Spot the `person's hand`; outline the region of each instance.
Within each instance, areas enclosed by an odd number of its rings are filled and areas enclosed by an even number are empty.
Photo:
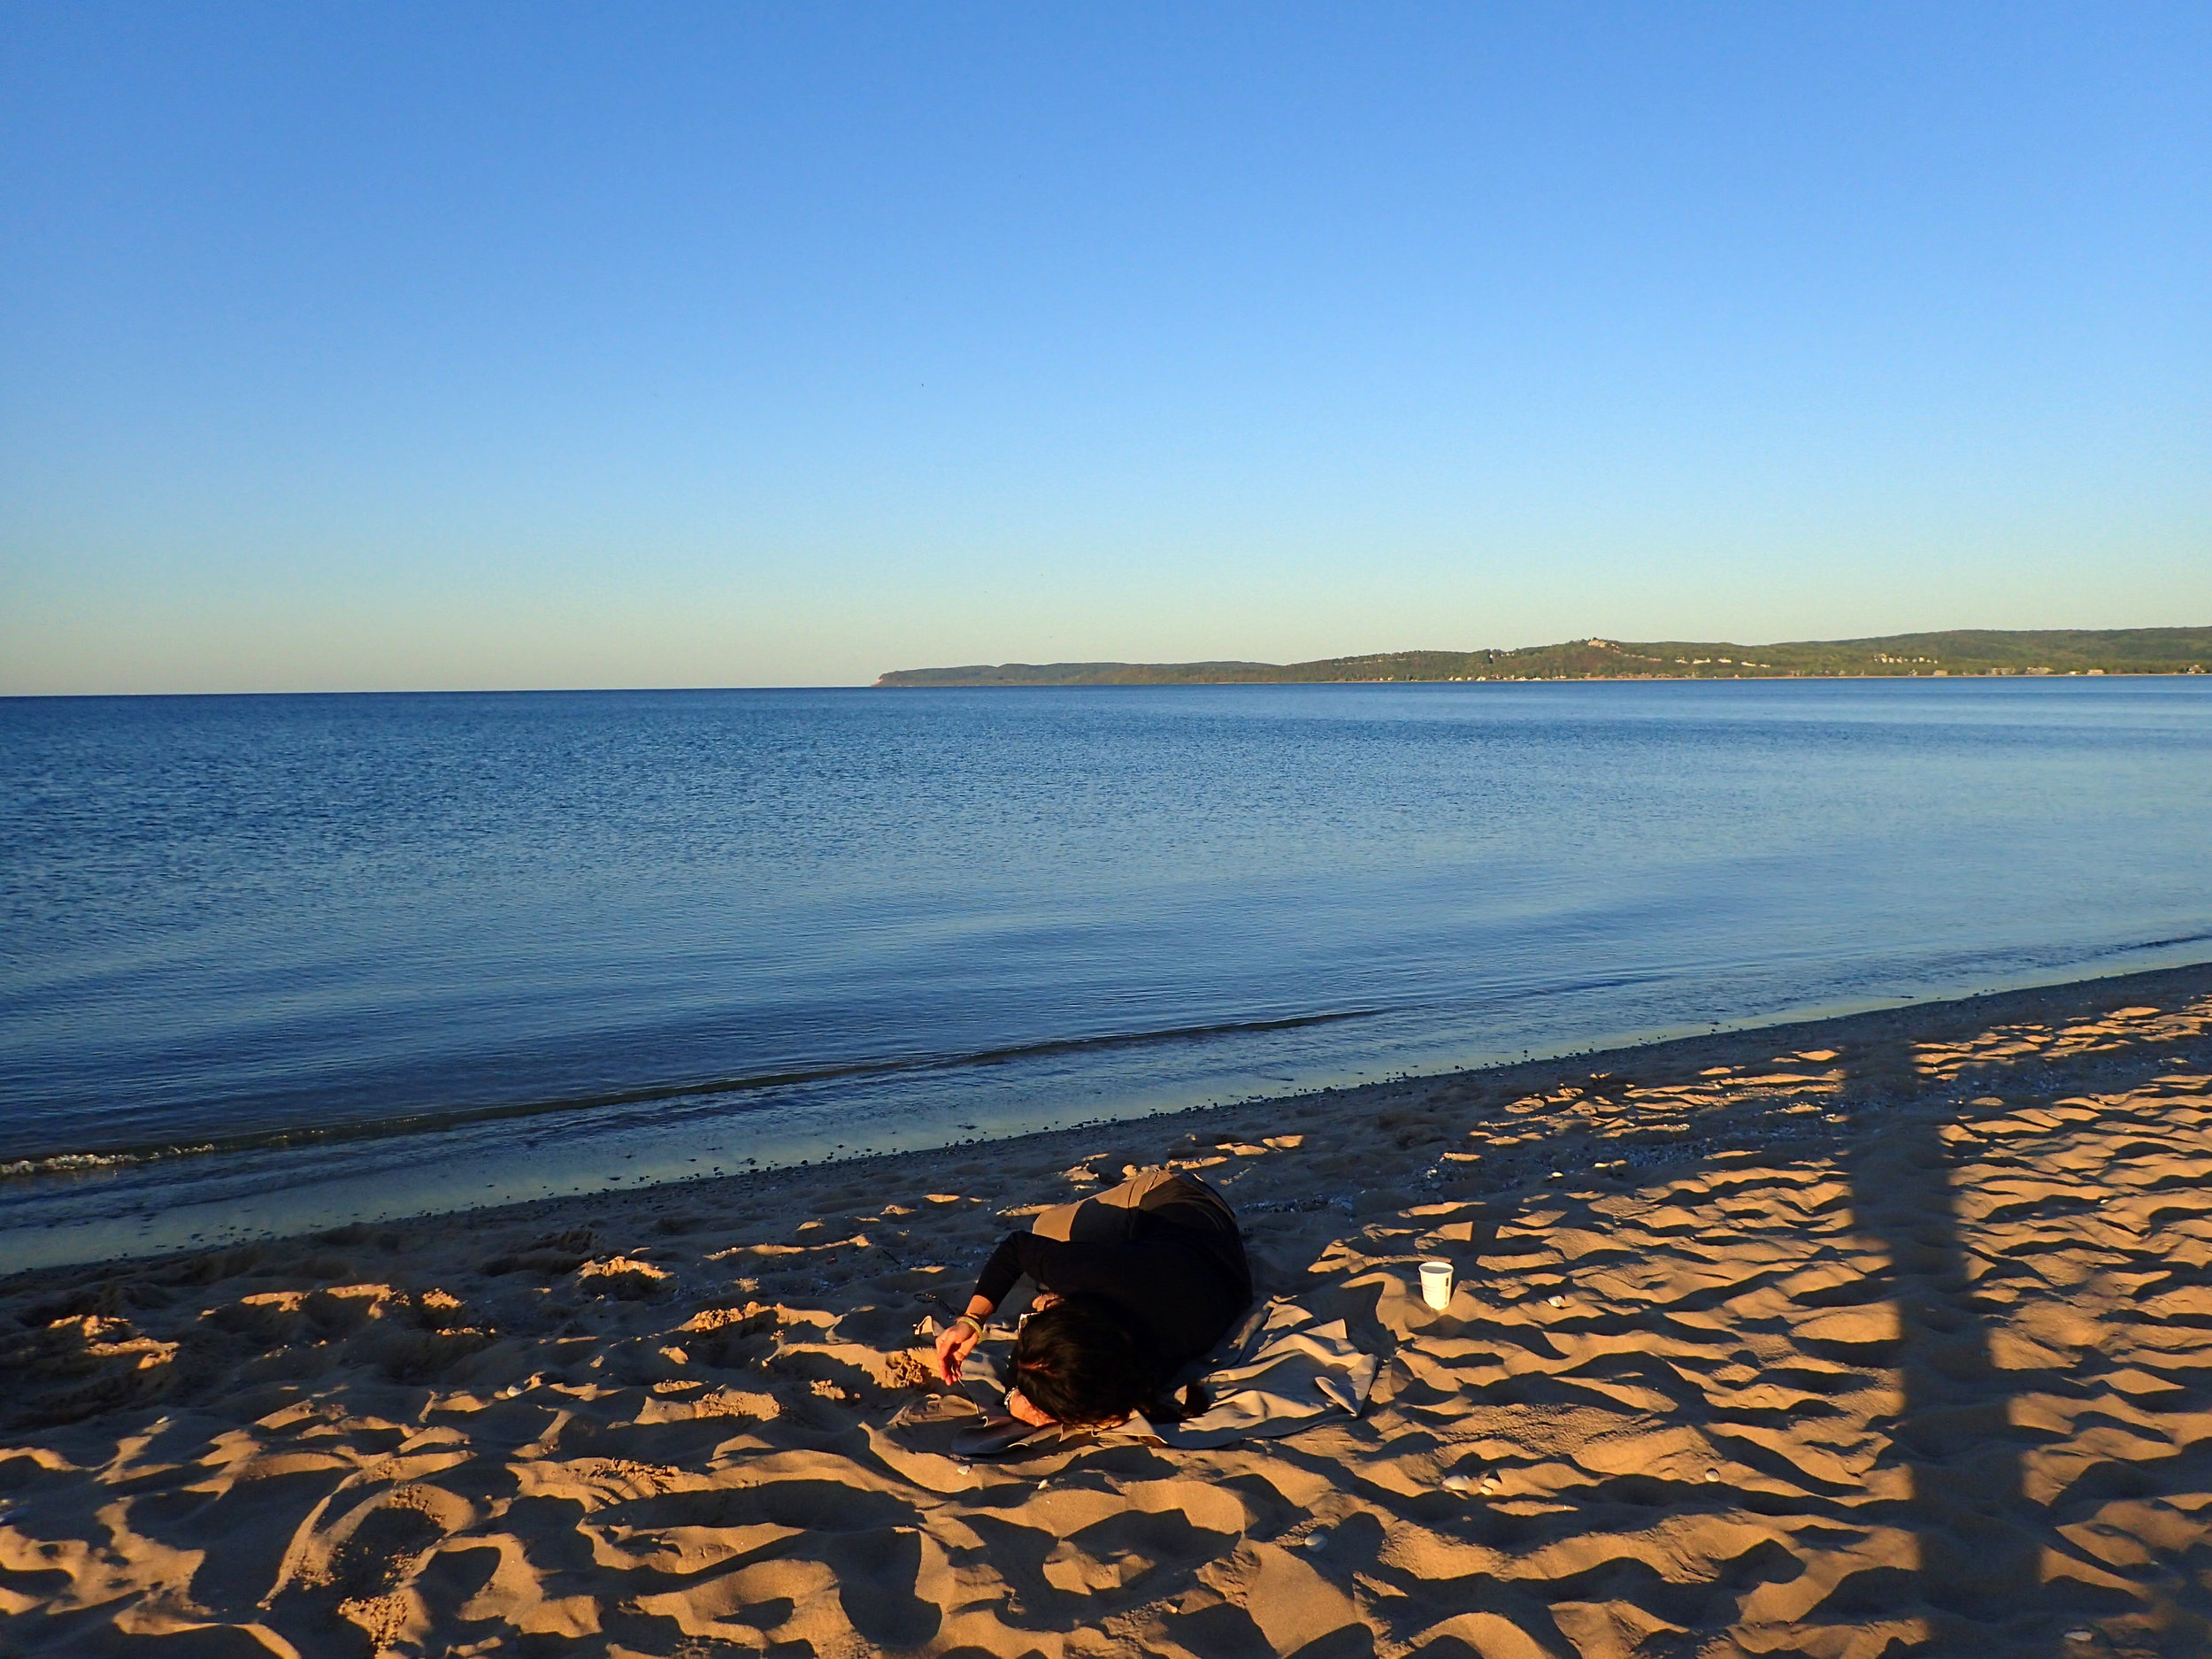
[[[977,1323],[963,1318],[949,1325],[936,1338],[935,1351],[939,1371],[948,1386],[958,1384],[961,1363],[980,1340],[981,1332]]]

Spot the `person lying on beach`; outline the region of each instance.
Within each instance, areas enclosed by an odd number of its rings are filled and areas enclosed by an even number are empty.
[[[987,1321],[1024,1272],[1041,1290],[1018,1327],[1005,1408],[1014,1418],[1037,1426],[1107,1427],[1141,1409],[1171,1419],[1186,1413],[1165,1394],[1177,1372],[1216,1346],[1249,1304],[1254,1290],[1238,1224],[1226,1202],[1205,1182],[1156,1168],[1087,1200],[1042,1211],[1029,1229],[1007,1234],[984,1268],[966,1310],[936,1340],[938,1368],[949,1386],[958,1382],[963,1362],[981,1339]]]

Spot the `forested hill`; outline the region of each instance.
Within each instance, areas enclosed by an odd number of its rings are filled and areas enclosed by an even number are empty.
[[[910,687],[1617,679],[1692,679],[2000,674],[2194,673],[2212,669],[2212,627],[2109,630],[1964,630],[1838,641],[1741,645],[1725,641],[1634,641],[1592,639],[1515,649],[1420,650],[1356,656],[1286,664],[1233,661],[1175,664],[1077,663],[982,665],[893,671],[874,682],[880,687]]]

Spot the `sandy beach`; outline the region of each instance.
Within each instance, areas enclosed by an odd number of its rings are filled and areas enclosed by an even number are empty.
[[[1041,1655],[1559,1656],[2204,1654],[2212,1631],[2212,966],[2065,986],[918,1154],[423,1220],[0,1281],[0,1650],[21,1655]],[[1110,1443],[972,1463],[891,1432],[891,1415],[935,1386],[924,1357],[993,1243],[1026,1215],[1157,1163],[1199,1170],[1239,1208],[1262,1293],[1339,1317],[1382,1365],[1369,1406],[1282,1440],[1198,1452]],[[1451,1259],[1457,1289],[1441,1314],[1420,1302],[1416,1262]]]

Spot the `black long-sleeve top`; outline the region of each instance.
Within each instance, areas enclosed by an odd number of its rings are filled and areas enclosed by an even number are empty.
[[[1150,1217],[1140,1216],[1133,1241],[1110,1244],[1061,1241],[1025,1231],[1011,1233],[999,1245],[979,1275],[975,1294],[996,1306],[1024,1271],[1044,1288],[1064,1297],[1091,1293],[1109,1302],[1127,1317],[1136,1335],[1148,1338],[1161,1383],[1215,1346],[1251,1300],[1251,1284],[1237,1244]]]

